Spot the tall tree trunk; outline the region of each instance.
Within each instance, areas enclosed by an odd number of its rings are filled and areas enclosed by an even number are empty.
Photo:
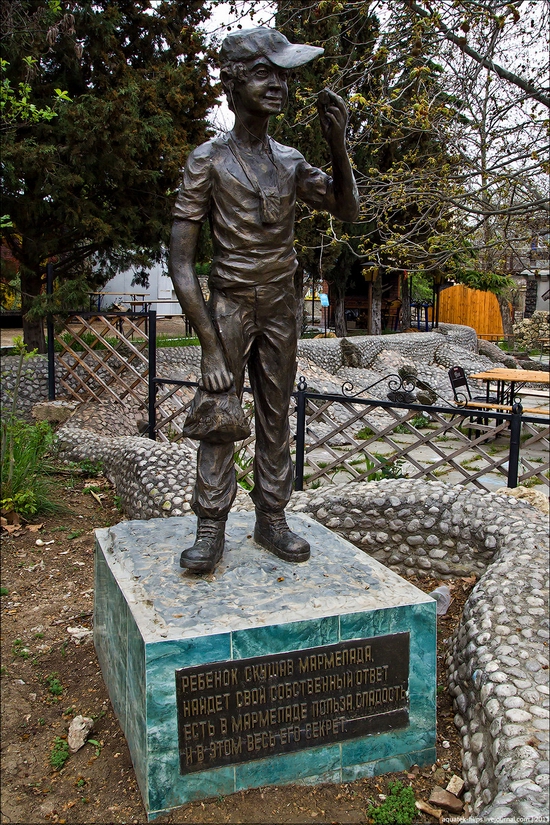
[[[402,302],[401,311],[401,321],[403,329],[409,329],[411,326],[411,316],[410,293],[410,282],[408,278],[407,279],[403,278],[402,283],[401,298]]]
[[[497,296],[499,306],[501,315],[504,334],[507,340],[513,345],[513,322],[511,309],[508,300],[503,296]]]
[[[380,273],[372,285],[372,323],[371,325],[372,335],[381,335],[382,331],[382,277]]]
[[[335,333],[338,338],[346,337],[347,331],[345,316],[345,292],[338,291],[335,296],[334,311]]]
[[[21,304],[23,319],[23,339],[29,351],[35,349],[41,354],[46,353],[46,344],[44,332],[44,324],[43,319],[31,320],[26,316],[31,306],[34,298],[40,294],[42,287],[42,277],[38,268],[34,270],[22,265],[20,268],[21,286]]]

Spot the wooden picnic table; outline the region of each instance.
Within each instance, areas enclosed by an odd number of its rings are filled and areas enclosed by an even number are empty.
[[[550,373],[540,370],[518,370],[499,367],[483,372],[471,374],[468,378],[484,381],[487,385],[487,400],[490,396],[490,386],[492,382],[496,382],[497,386],[497,400],[499,404],[504,404],[508,399],[512,404],[516,390],[516,385],[523,387],[527,384],[538,384],[542,386],[550,386]]]
[[[97,310],[100,311],[101,307],[102,298],[109,295],[113,296],[117,296],[121,298],[129,296],[133,301],[141,302],[143,303],[142,299],[149,297],[150,293],[135,292],[117,292],[102,291],[98,292],[89,292],[90,306],[91,310],[92,303],[97,300]]]

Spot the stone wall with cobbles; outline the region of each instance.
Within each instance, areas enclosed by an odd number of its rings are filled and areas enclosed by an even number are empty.
[[[405,333],[382,336],[358,336],[347,339],[305,339],[298,342],[298,358],[310,362],[333,376],[346,367],[355,367],[363,370],[388,373],[405,363],[421,366],[425,379],[448,386],[446,369],[459,362],[468,373],[493,366],[493,361],[483,355],[478,355],[476,333],[472,328],[457,325],[443,324],[437,330],[427,333]],[[24,361],[24,376],[19,389],[17,408],[19,416],[30,419],[33,404],[48,400],[48,364],[46,355],[36,355]],[[200,346],[162,348],[157,350],[157,373],[158,377],[197,380],[200,375]],[[9,407],[12,401],[19,358],[15,356],[3,356],[0,374],[0,408]],[[59,380],[59,368],[56,377],[56,397],[63,398],[67,395]],[[138,405],[135,399],[127,397],[125,403],[134,410]],[[102,369],[99,376],[110,381],[110,374]],[[145,400],[146,388],[142,387],[141,392]],[[78,383],[73,379],[68,381],[76,387]],[[507,358],[503,352],[502,363]],[[84,371],[81,376],[86,380]]]
[[[464,776],[468,788],[466,798],[479,822],[515,821],[526,817],[544,821],[548,803],[548,630],[547,517],[523,501],[503,495],[473,491],[439,482],[405,479],[357,482],[293,494],[288,510],[307,513],[398,572],[442,578],[475,573],[479,580],[467,601],[460,626],[448,645],[448,675],[456,713],[455,720],[462,734]],[[190,513],[195,470],[195,450],[184,445],[160,444],[141,438],[127,436],[112,438],[78,428],[71,418],[58,432],[60,455],[68,460],[103,459],[106,474],[114,482],[127,514],[134,519]],[[252,509],[252,503],[246,491],[239,490],[234,509]]]

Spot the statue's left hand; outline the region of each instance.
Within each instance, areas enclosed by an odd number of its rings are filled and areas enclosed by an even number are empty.
[[[325,88],[319,93],[318,97],[317,104],[323,136],[331,148],[341,148],[345,143],[345,138],[348,115],[348,110],[342,98],[332,91]]]

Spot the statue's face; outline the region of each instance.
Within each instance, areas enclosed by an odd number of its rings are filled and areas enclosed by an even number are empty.
[[[235,89],[233,93],[235,102],[243,108],[249,114],[260,116],[268,116],[280,113],[286,103],[288,92],[287,78],[289,74],[287,70],[277,67],[264,57],[260,57],[247,64],[247,70],[245,79],[235,85]]]

